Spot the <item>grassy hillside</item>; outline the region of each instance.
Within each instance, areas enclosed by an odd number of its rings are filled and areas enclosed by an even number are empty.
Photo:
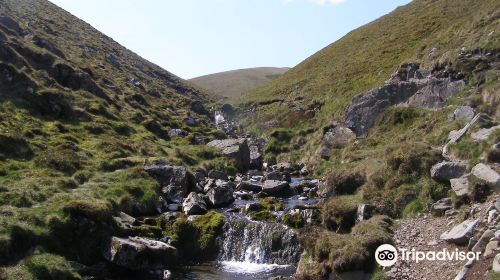
[[[191,79],[190,81],[196,85],[213,93],[216,95],[228,98],[234,98],[239,97],[243,94],[269,83],[284,74],[290,68],[259,67],[260,68],[255,68],[236,70],[212,74]]]
[[[160,157],[175,165],[185,165],[191,169],[215,165],[222,169],[228,164],[214,151],[201,146],[191,145],[191,137],[196,134],[212,139],[221,134],[213,129],[204,105],[208,100],[202,92],[166,71],[131,52],[82,21],[45,0],[1,0],[0,5],[0,266],[11,266],[5,269],[0,268],[0,278],[25,279],[41,277],[47,266],[62,270],[67,269],[64,258],[52,256],[56,254],[87,264],[100,258],[101,248],[110,227],[109,219],[113,212],[121,210],[137,215],[147,215],[155,212],[159,189],[155,181],[142,171],[143,159],[150,157]],[[180,127],[190,133],[187,138],[169,138],[168,130]],[[40,257],[17,263],[30,254],[27,250],[38,245],[38,252],[48,252]]]
[[[254,90],[234,102],[245,108],[255,107],[256,112],[245,116],[243,124],[256,134],[268,130],[269,125],[267,121],[277,119],[272,126],[291,130],[296,135],[301,131],[316,131],[335,120],[343,122],[345,112],[353,96],[380,85],[404,62],[416,62],[421,64],[423,68],[429,68],[439,63],[452,63],[462,50],[484,49],[485,51],[499,48],[500,4],[493,0],[440,0],[436,1],[416,0],[405,6],[401,7],[373,22],[354,30],[336,42],[320,51],[289,71],[285,75],[265,86]],[[305,118],[294,113],[300,110],[307,110],[311,108],[321,108],[314,118]],[[317,140],[317,137],[306,137],[308,142]],[[302,149],[308,149],[307,145],[301,145]],[[310,150],[305,157],[311,157]]]

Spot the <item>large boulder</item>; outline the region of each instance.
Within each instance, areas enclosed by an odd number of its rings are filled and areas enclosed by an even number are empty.
[[[471,172],[474,176],[482,181],[483,181],[492,188],[492,190],[496,192],[500,192],[500,175],[488,165],[481,163],[480,163],[475,166],[474,167]]]
[[[178,203],[182,202],[182,199],[185,198],[194,187],[196,183],[194,177],[185,167],[179,166],[171,166],[164,162],[157,162],[152,164],[145,164],[144,168],[148,173],[151,176],[156,179],[159,183],[163,193],[166,200],[170,202]]]
[[[278,195],[283,193],[289,190],[289,186],[288,182],[284,181],[274,180],[266,180],[263,185],[262,190],[264,192],[270,195]]]
[[[206,145],[219,149],[224,156],[230,157],[236,160],[237,166],[239,170],[243,172],[248,170],[250,166],[250,152],[248,144],[246,139],[226,139],[222,140],[213,140]]]
[[[459,162],[443,161],[432,166],[431,171],[431,177],[437,180],[442,181],[447,181],[451,179],[460,177],[464,174],[467,168],[467,164],[463,162]]]
[[[458,245],[467,245],[470,239],[473,235],[475,229],[479,222],[479,220],[467,220],[449,230],[449,231],[443,233],[439,238]]]
[[[112,238],[108,247],[104,253],[104,257],[113,264],[129,269],[136,270],[153,270],[173,267],[177,262],[177,251],[174,247],[162,242],[139,237],[132,237],[126,238],[112,237]]]
[[[207,197],[211,205],[215,207],[219,207],[227,205],[234,201],[233,193],[234,191],[230,186],[226,185],[220,185],[210,189],[207,193]]]
[[[207,206],[204,197],[194,192],[191,192],[185,200],[184,200],[182,204],[183,212],[188,215],[198,215],[203,214],[207,212]]]

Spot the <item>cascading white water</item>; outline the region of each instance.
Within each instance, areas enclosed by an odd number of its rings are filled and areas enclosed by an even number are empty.
[[[218,125],[219,125],[225,122],[225,118],[224,117],[220,111],[215,111],[215,124]]]
[[[302,251],[296,233],[291,229],[283,225],[276,223],[255,222],[242,217],[229,217],[225,227],[223,247],[219,260],[224,270],[233,272],[248,273],[252,273],[272,270],[297,264]]]

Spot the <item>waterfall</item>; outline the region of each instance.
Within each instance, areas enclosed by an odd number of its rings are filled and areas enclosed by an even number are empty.
[[[220,111],[215,111],[215,124],[218,125],[219,125],[225,122],[225,118],[224,117]]]
[[[240,262],[250,264],[294,265],[298,263],[302,250],[297,235],[294,230],[278,223],[254,222],[242,217],[230,217],[227,221],[225,227],[223,247],[219,261]]]

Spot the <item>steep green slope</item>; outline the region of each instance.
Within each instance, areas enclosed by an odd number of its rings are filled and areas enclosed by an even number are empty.
[[[260,67],[254,68],[235,70],[207,75],[191,79],[190,82],[218,96],[229,98],[235,98],[239,97],[243,94],[269,83],[284,74],[289,68]]]
[[[57,254],[85,263],[91,263],[100,258],[101,248],[110,229],[111,212],[120,210],[139,215],[147,215],[155,212],[159,189],[156,182],[141,169],[145,158],[160,157],[175,165],[184,165],[192,169],[201,168],[214,164],[223,169],[227,162],[214,150],[191,144],[194,137],[212,139],[218,134],[212,126],[208,113],[203,106],[208,100],[202,92],[166,71],[131,52],[87,24],[45,0],[0,0],[0,265],[13,265],[28,254],[28,249],[40,244],[39,250]],[[64,260],[48,254],[33,269],[43,269],[45,264],[65,269]],[[30,278],[25,265],[9,267],[9,274],[14,279]],[[174,138],[167,135],[170,129],[183,129],[190,135],[185,138]],[[4,270],[0,268],[0,279],[4,276]]]
[[[380,85],[403,63],[410,61],[420,63],[423,68],[429,68],[439,63],[443,64],[453,61],[462,50],[487,49],[495,49],[499,48],[500,4],[496,1],[488,0],[475,1],[469,0],[452,1],[448,0],[429,1],[425,0],[416,0],[405,6],[401,7],[373,22],[354,30],[336,42],[320,51],[289,71],[285,75],[269,84],[250,93],[235,102],[243,107],[255,107],[256,112],[245,116],[243,122],[255,132],[265,131],[269,124],[265,122],[278,118],[273,127],[290,128],[296,132],[308,128],[318,129],[334,120],[343,121],[345,112],[353,96]],[[315,108],[321,108],[312,120],[295,113],[300,110],[306,111]]]

